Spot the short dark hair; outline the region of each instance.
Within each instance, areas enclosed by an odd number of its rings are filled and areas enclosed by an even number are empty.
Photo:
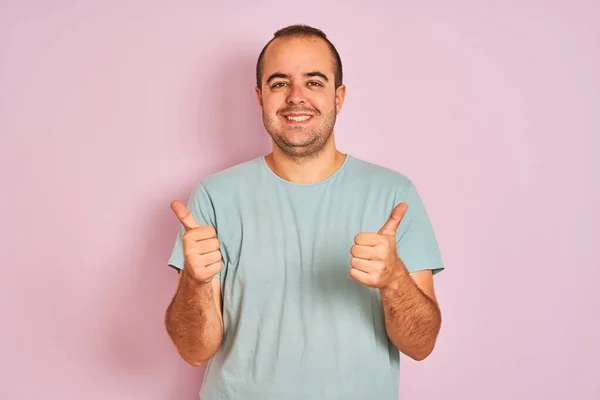
[[[323,39],[328,46],[333,56],[335,76],[335,88],[337,89],[343,83],[343,72],[341,59],[337,50],[322,30],[303,24],[295,24],[282,28],[274,33],[274,37],[265,45],[260,54],[256,66],[256,83],[259,88],[261,88],[262,82],[262,76],[265,52],[270,43],[277,38],[293,38],[297,37],[304,38],[317,37]]]

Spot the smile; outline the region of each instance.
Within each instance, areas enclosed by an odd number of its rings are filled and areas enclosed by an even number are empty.
[[[305,113],[291,113],[287,114],[284,114],[280,116],[285,120],[287,124],[296,125],[301,125],[306,124],[311,120],[314,115]]]
[[[302,116],[286,116],[285,118],[289,120],[289,121],[300,122],[309,120],[309,119],[313,117],[309,115],[306,115]]]

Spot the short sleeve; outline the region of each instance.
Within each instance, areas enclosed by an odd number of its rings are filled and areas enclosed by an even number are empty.
[[[213,203],[204,185],[200,184],[191,195],[187,205],[188,208],[195,219],[200,225],[212,226],[218,232],[214,207]],[[182,237],[185,231],[182,225],[180,225],[175,239],[175,243],[170,257],[168,261],[168,265],[178,270],[184,269],[184,260],[182,242]],[[220,279],[221,271],[215,276]]]
[[[396,205],[403,201],[409,206],[397,231],[397,249],[399,257],[401,258],[409,272],[415,272],[421,270],[432,270],[433,274],[441,272],[444,268],[437,240],[429,217],[421,198],[412,182],[410,182],[406,189],[402,191],[396,200]]]

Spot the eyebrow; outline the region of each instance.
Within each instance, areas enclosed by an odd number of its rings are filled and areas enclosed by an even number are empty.
[[[267,86],[271,81],[278,78],[285,79],[289,79],[290,77],[289,75],[282,73],[276,72],[269,76],[269,77],[266,82]],[[326,82],[330,82],[329,81],[328,77],[324,74],[318,71],[314,71],[312,72],[306,73],[305,72],[304,77],[319,77],[326,81]]]

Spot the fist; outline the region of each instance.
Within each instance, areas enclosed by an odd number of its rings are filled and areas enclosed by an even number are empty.
[[[369,287],[378,288],[382,288],[393,282],[399,275],[403,266],[396,249],[396,232],[408,207],[405,203],[401,203],[394,208],[389,218],[384,225],[377,233],[365,232],[359,233],[355,238],[354,244],[351,248],[350,275],[353,279]]]
[[[185,229],[182,239],[184,259],[184,267],[191,278],[200,283],[210,283],[215,275],[221,271],[222,267],[222,256],[220,250],[220,243],[217,237],[215,229],[211,226],[201,226],[194,218],[186,206],[182,203],[174,200],[171,204],[171,208]]]

